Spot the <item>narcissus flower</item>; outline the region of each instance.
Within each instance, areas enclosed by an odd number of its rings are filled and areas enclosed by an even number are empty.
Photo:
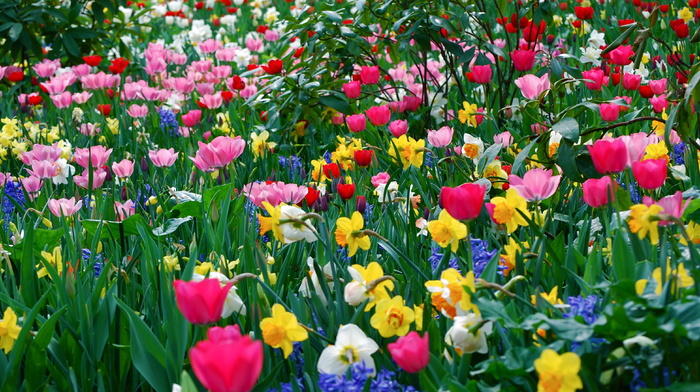
[[[530,213],[527,209],[527,200],[519,195],[515,188],[510,188],[506,193],[506,197],[496,197],[490,200],[492,202],[485,204],[493,221],[498,224],[502,224],[506,226],[508,233],[512,233],[520,226],[528,226],[529,224],[525,217],[530,218]]]
[[[272,231],[276,239],[282,243],[287,244],[302,240],[309,242],[314,242],[317,238],[316,234],[311,225],[310,220],[302,220],[306,212],[300,208],[282,203],[274,207],[267,201],[263,201],[262,205],[265,210],[271,216],[267,217],[258,214],[258,218],[260,222],[260,235]]]
[[[407,137],[405,134],[397,138],[392,139],[389,148],[389,155],[395,159],[399,159],[405,171],[411,165],[419,168],[423,164],[423,160],[425,144],[425,140],[423,139],[417,141],[411,137]]]
[[[652,274],[652,279],[656,282],[655,293],[657,295],[661,295],[663,290],[664,283],[674,280],[673,284],[676,290],[693,286],[694,284],[694,280],[690,274],[685,268],[683,263],[679,264],[677,269],[672,269],[669,261],[667,259],[666,270],[665,268],[666,275],[662,278],[662,272],[660,267],[655,268]],[[642,295],[648,282],[648,279],[641,279],[636,282],[635,287],[638,294]]]
[[[349,251],[347,256],[351,257],[354,256],[358,248],[365,250],[370,249],[370,238],[363,232],[364,220],[362,216],[359,212],[355,211],[352,216],[352,218],[342,217],[337,219],[335,232],[336,242],[342,247],[348,246]]]
[[[407,334],[411,324],[415,318],[414,312],[411,308],[404,305],[404,299],[400,296],[396,296],[390,299],[385,299],[379,302],[376,307],[375,313],[370,321],[372,327],[378,330],[381,336],[386,338],[394,336],[403,336]]]
[[[463,103],[463,109],[458,110],[458,115],[459,121],[463,124],[467,123],[473,127],[477,126],[479,122],[477,118],[478,109],[476,104],[471,104],[465,101]]]
[[[651,218],[656,217],[663,209],[663,207],[656,204],[649,206],[642,204],[638,204],[630,207],[631,213],[628,219],[628,225],[632,233],[637,233],[640,239],[644,239],[649,235],[650,242],[654,245],[658,244],[659,240],[658,225],[659,221]]]
[[[467,227],[462,223],[451,216],[446,209],[441,211],[438,220],[433,220],[428,223],[428,230],[434,239],[443,249],[449,245],[451,246],[451,251],[456,252],[459,246],[459,241],[467,237]]]
[[[581,367],[581,361],[579,356],[575,353],[569,352],[560,355],[555,351],[551,349],[545,349],[537,360],[534,361],[534,365],[539,377],[538,388],[538,392],[572,392],[583,387],[582,381],[578,375]]]
[[[283,306],[279,304],[275,304],[272,308],[272,317],[264,318],[260,323],[260,327],[262,331],[264,342],[274,348],[282,348],[285,359],[290,355],[293,349],[293,342],[300,342],[308,339],[308,333],[304,328],[300,326],[296,317],[293,313],[287,312]]]
[[[340,326],[336,340],[336,344],[328,347],[324,349],[319,358],[317,367],[319,372],[329,374],[343,375],[354,363],[363,363],[366,368],[374,370],[375,365],[371,355],[377,351],[379,347],[375,341],[368,337],[357,325],[351,324]]]
[[[344,295],[345,301],[352,306],[356,306],[362,303],[365,299],[370,299],[365,308],[365,312],[371,310],[379,301],[390,298],[389,291],[394,290],[394,282],[388,279],[380,281],[378,280],[384,276],[384,272],[380,264],[376,262],[371,262],[365,268],[358,264],[348,267],[348,272],[354,280],[345,286]]]
[[[484,354],[488,352],[488,347],[486,338],[492,331],[492,323],[488,322],[484,323],[482,319],[478,314],[471,313],[465,316],[455,317],[453,326],[447,332],[445,338],[446,343],[454,347],[459,354],[476,352]],[[472,331],[472,328],[478,328],[476,331]]]
[[[431,295],[433,306],[449,317],[453,318],[458,315],[467,315],[470,311],[480,315],[478,307],[471,302],[471,295],[464,288],[468,287],[472,293],[476,291],[474,276],[474,272],[470,271],[463,277],[457,269],[450,268],[443,271],[439,280],[428,281],[424,284]]]
[[[8,354],[12,349],[15,341],[18,337],[22,329],[17,324],[18,318],[12,309],[9,307],[5,310],[3,318],[0,322],[0,349],[4,350],[5,354]]]

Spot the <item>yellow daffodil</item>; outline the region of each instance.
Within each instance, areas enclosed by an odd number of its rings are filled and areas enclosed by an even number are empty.
[[[179,263],[179,259],[177,255],[167,255],[163,257],[163,263],[168,271],[171,272],[175,270],[180,270],[181,268]]]
[[[690,239],[693,244],[700,244],[700,224],[690,221],[686,227],[686,231]],[[680,243],[684,245],[688,245],[687,240],[681,236]]]
[[[500,160],[495,160],[484,168],[483,177],[489,180],[492,184],[495,189],[501,189],[506,182],[508,178],[508,173],[502,169],[502,164]]]
[[[569,352],[560,355],[555,351],[551,349],[545,349],[539,358],[534,361],[534,365],[539,377],[538,388],[538,392],[573,392],[584,387],[578,374],[581,367],[581,361],[579,356],[575,353]]]
[[[284,236],[280,227],[280,221],[281,213],[280,206],[273,207],[269,202],[263,200],[262,205],[266,212],[271,216],[266,217],[261,214],[258,214],[260,225],[260,234],[263,235],[269,231],[273,231],[274,236],[279,242],[284,242]]]
[[[395,159],[400,161],[404,170],[405,170],[412,165],[419,168],[423,163],[425,140],[421,139],[417,141],[413,138],[403,135],[398,138],[393,138],[389,147],[389,155]]]
[[[528,226],[528,222],[524,217],[531,218],[530,212],[527,209],[527,203],[526,199],[520,196],[515,188],[511,188],[506,191],[506,197],[494,197],[491,202],[486,204],[488,210],[494,222],[505,225],[508,233],[512,233],[520,226]]]
[[[61,248],[57,246],[53,250],[51,254],[42,250],[41,255],[43,257],[47,264],[51,264],[60,276],[63,270],[63,263],[62,259]],[[41,278],[50,274],[45,264],[39,264],[43,266],[37,272],[37,277]]]
[[[435,241],[443,248],[444,248],[451,244],[451,251],[456,252],[459,246],[459,241],[467,237],[467,229],[466,225],[455,219],[446,210],[442,210],[437,220],[430,221],[428,224],[428,230]]]
[[[291,353],[293,349],[293,342],[300,342],[308,339],[308,332],[301,326],[300,326],[296,317],[293,313],[287,312],[283,306],[279,304],[275,304],[272,308],[272,317],[264,318],[260,323],[260,327],[262,331],[264,342],[274,348],[281,348],[286,359]]]
[[[662,280],[662,272],[660,267],[655,268],[652,274],[652,279],[656,282],[655,293],[657,295],[661,295],[664,283],[673,280],[677,291],[682,288],[686,288],[694,285],[694,280],[687,270],[685,268],[683,263],[679,264],[677,269],[673,270],[672,269],[669,261],[667,261],[665,277]],[[642,295],[648,282],[648,279],[641,279],[636,282],[635,287],[638,295]]]
[[[386,338],[394,336],[403,336],[407,334],[411,324],[415,319],[415,314],[412,309],[404,305],[404,299],[400,296],[396,296],[390,299],[385,299],[379,302],[376,307],[375,313],[370,321],[372,327],[378,330],[381,336]]]
[[[508,244],[504,245],[503,249],[505,253],[501,254],[500,257],[499,264],[505,266],[504,275],[508,276],[511,270],[515,268],[518,253],[521,253],[522,249],[518,242],[514,238],[510,237]],[[527,246],[527,243],[522,244]]]
[[[312,173],[311,171],[312,179],[316,182],[325,182],[328,178],[323,171],[323,165],[328,164],[322,156],[321,158],[314,160],[313,159],[311,163],[312,167]]]
[[[363,233],[364,220],[362,216],[359,212],[355,211],[351,218],[343,217],[337,219],[335,232],[336,242],[342,247],[348,246],[348,256],[350,257],[354,256],[358,248],[365,250],[370,249],[370,240],[368,236]]]
[[[667,161],[670,159],[668,154],[669,152],[664,141],[663,140],[658,143],[654,143],[647,145],[645,151],[643,160],[652,159],[664,159]]]
[[[450,268],[443,271],[439,280],[429,281],[425,283],[426,289],[430,292],[433,306],[447,316],[453,318],[458,315],[465,315],[472,311],[476,314],[480,314],[478,307],[471,302],[471,296],[464,288],[468,287],[472,293],[476,291],[474,275],[473,271],[469,271],[466,276],[462,276],[456,269]]]
[[[269,131],[263,131],[258,135],[255,131],[250,134],[252,140],[251,147],[253,153],[256,158],[262,155],[268,151],[273,149],[276,147],[276,143],[267,141],[269,137]]]
[[[0,322],[0,348],[4,350],[5,354],[8,354],[12,349],[15,341],[18,337],[21,329],[17,324],[18,318],[12,309],[8,307],[5,311],[3,318]]]
[[[416,326],[416,330],[418,331],[422,331],[423,327],[423,322],[424,306],[422,303],[420,306],[414,305],[413,309],[415,317],[414,321]]]
[[[653,220],[664,208],[655,204],[649,206],[642,204],[638,204],[630,207],[631,213],[627,223],[631,232],[638,234],[639,238],[642,239],[646,238],[648,233],[651,243],[654,245],[658,244],[659,240],[658,225],[658,220]]]
[[[476,127],[477,125],[476,113],[478,108],[476,104],[470,104],[464,100],[463,104],[463,108],[458,111],[459,120],[462,124],[469,123],[472,127]]]
[[[555,286],[550,292],[550,293],[543,292],[539,294],[540,296],[548,302],[553,305],[556,305],[563,304],[563,301],[559,298],[558,297],[558,286]],[[537,305],[537,298],[535,295],[531,295],[531,301],[533,305]]]
[[[370,299],[364,310],[369,311],[379,302],[390,297],[389,291],[394,290],[394,282],[388,279],[377,282],[378,279],[384,277],[384,271],[380,264],[376,262],[370,262],[366,268],[358,264],[355,264],[348,268],[348,272],[352,277],[354,281],[348,283],[344,290],[344,299],[352,306],[358,306],[367,299]]]

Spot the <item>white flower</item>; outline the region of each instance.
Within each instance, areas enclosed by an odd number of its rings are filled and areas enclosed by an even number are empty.
[[[472,353],[476,352],[484,354],[488,352],[486,336],[492,332],[492,322],[486,323],[473,334],[468,329],[484,320],[474,312],[462,317],[455,317],[453,326],[448,331],[445,337],[445,342],[464,353]]]
[[[381,203],[391,201],[397,196],[398,190],[398,183],[395,181],[393,181],[387,185],[388,184],[381,184],[375,189],[375,193],[378,197],[378,201]]]
[[[52,181],[54,185],[63,184],[68,184],[67,178],[75,173],[75,169],[72,165],[68,164],[66,159],[60,157],[55,163],[59,168],[58,172],[56,176],[52,177]]]
[[[590,63],[597,67],[601,65],[601,60],[600,58],[602,51],[601,49],[597,49],[591,46],[584,48],[580,48],[583,55],[580,58],[580,62],[583,64]]]
[[[244,68],[248,66],[250,62],[251,58],[251,51],[246,48],[242,48],[244,49],[238,49],[235,54],[234,61],[238,67],[239,68]]]
[[[327,374],[335,374],[340,376],[344,374],[352,364],[364,362],[364,366],[373,370],[372,376],[376,373],[374,362],[371,355],[379,349],[377,343],[367,336],[357,325],[351,324],[340,326],[335,345],[327,347],[320,355],[317,367],[319,372]]]
[[[357,306],[361,304],[365,299],[369,298],[370,294],[368,293],[365,285],[368,283],[364,279],[360,273],[354,268],[350,266],[347,270],[353,279],[354,280],[346,285],[344,291],[344,298],[347,303],[352,306]]]
[[[606,45],[605,38],[605,34],[602,32],[598,32],[597,30],[593,30],[590,35],[589,39],[588,40],[588,45],[589,45],[595,48],[599,48]]]
[[[222,311],[221,317],[224,318],[228,317],[235,312],[245,316],[246,314],[246,307],[239,295],[236,293],[237,287],[232,285],[226,297]],[[217,279],[221,284],[223,286],[229,283],[229,279],[224,275],[218,272],[210,271],[208,277],[210,278]],[[200,274],[194,273],[193,272],[192,281],[198,282],[204,280],[206,277]]]
[[[311,280],[315,293],[318,295],[321,302],[324,306],[328,306],[328,300],[325,295],[321,286],[319,278],[315,271],[315,263],[313,257],[308,257],[307,264],[309,267],[309,276],[304,278],[299,289],[300,294],[304,297],[308,298],[312,298],[311,289],[309,286],[309,277]],[[324,278],[327,276],[332,276],[332,272],[330,270],[331,264],[329,263],[323,268]],[[327,283],[330,290],[334,288],[334,283],[332,281]]]
[[[484,144],[482,140],[478,137],[473,136],[469,134],[464,134],[464,144],[462,150],[462,155],[468,158],[472,159],[475,164],[479,161],[484,152]]]
[[[187,35],[192,43],[197,43],[202,42],[210,38],[212,38],[213,34],[211,27],[202,20],[193,20],[191,28]],[[183,18],[177,18],[180,19],[185,19]]]
[[[308,242],[313,242],[317,240],[317,237],[315,233],[310,227],[312,227],[309,219],[303,221],[306,225],[296,222],[281,223],[280,228],[284,237],[284,243],[287,244],[302,240],[306,240]],[[306,212],[298,207],[286,205],[282,205],[280,208],[281,213],[280,217],[280,221],[288,220],[292,219],[297,220],[301,220],[302,216],[306,214]]]

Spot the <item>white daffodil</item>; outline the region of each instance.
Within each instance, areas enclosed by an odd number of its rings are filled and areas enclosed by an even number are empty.
[[[321,286],[319,278],[315,271],[315,263],[313,257],[308,257],[307,264],[309,267],[309,276],[304,278],[299,289],[300,294],[304,297],[311,298],[312,296],[311,288],[309,282],[310,279],[313,286],[313,289],[318,296],[321,302],[324,306],[328,306],[328,300],[325,295]],[[330,270],[331,264],[329,263],[323,268],[324,280],[328,276],[332,277],[332,273]],[[330,290],[334,288],[334,283],[332,281],[327,283]]]
[[[470,328],[482,322],[482,318],[474,313],[467,314],[469,315],[455,317],[453,326],[449,329],[445,337],[445,342],[463,353],[472,353],[477,352],[483,354],[488,352],[486,336],[492,332],[492,324],[489,322],[485,324],[474,333],[470,333]]]
[[[284,237],[284,243],[289,244],[297,241],[304,240],[308,242],[313,242],[317,240],[316,234],[311,225],[310,220],[307,219],[303,221],[306,225],[299,222],[280,223],[280,228]],[[281,205],[280,208],[281,213],[280,217],[280,221],[291,220],[301,221],[306,212],[298,207],[287,205]]]
[[[60,157],[55,163],[59,168],[58,172],[57,172],[56,176],[52,177],[52,182],[57,185],[58,184],[68,184],[67,178],[75,173],[75,169],[72,165],[68,164],[66,159]]]
[[[484,144],[482,140],[478,137],[473,136],[469,134],[464,134],[464,144],[462,148],[462,155],[468,158],[472,159],[476,165],[484,152]]]
[[[235,312],[245,316],[246,314],[246,307],[239,295],[236,293],[237,287],[232,285],[226,297],[222,311],[221,317],[224,318],[228,317]],[[210,271],[208,277],[219,280],[222,286],[223,286],[229,283],[229,279],[224,275],[218,272]],[[204,280],[206,277],[200,274],[194,273],[192,279],[192,281],[198,282]]]
[[[334,374],[341,376],[346,373],[350,366],[356,363],[363,363],[368,368],[373,370],[372,376],[376,373],[375,364],[371,356],[380,348],[375,341],[368,337],[357,325],[351,324],[340,326],[336,340],[336,344],[328,347],[321,353],[317,367],[319,372],[327,374]]]
[[[396,181],[392,181],[392,182],[388,184],[384,183],[379,185],[375,190],[375,194],[378,196],[378,200],[380,203],[389,202],[396,198],[398,191],[398,184]]]

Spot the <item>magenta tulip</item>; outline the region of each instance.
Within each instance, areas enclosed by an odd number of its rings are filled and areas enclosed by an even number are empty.
[[[590,179],[584,182],[582,186],[583,192],[583,198],[585,203],[594,208],[606,205],[610,202],[614,202],[614,197],[615,187],[610,177],[606,176],[599,179]]]
[[[221,317],[222,312],[225,301],[232,283],[222,287],[218,279],[205,279],[200,282],[176,280],[173,282],[178,307],[187,321],[193,324],[208,324],[217,322]]]
[[[486,189],[483,185],[472,183],[466,183],[454,188],[446,187],[442,187],[440,196],[443,206],[454,219],[461,220],[468,220],[475,219],[480,213],[483,205]]]
[[[632,172],[640,187],[644,189],[651,190],[656,189],[662,186],[666,179],[668,171],[668,166],[665,159],[648,159],[646,160],[632,163]]]
[[[595,168],[599,173],[604,174],[618,173],[624,170],[629,159],[626,146],[623,140],[619,139],[612,139],[610,140],[597,140],[591,147],[589,144],[588,149],[590,154]]]
[[[412,331],[405,336],[400,337],[395,343],[388,344],[388,348],[395,362],[405,371],[409,373],[416,373],[424,369],[428,364],[430,360],[429,341],[429,336],[427,331],[422,338],[416,331]]]

